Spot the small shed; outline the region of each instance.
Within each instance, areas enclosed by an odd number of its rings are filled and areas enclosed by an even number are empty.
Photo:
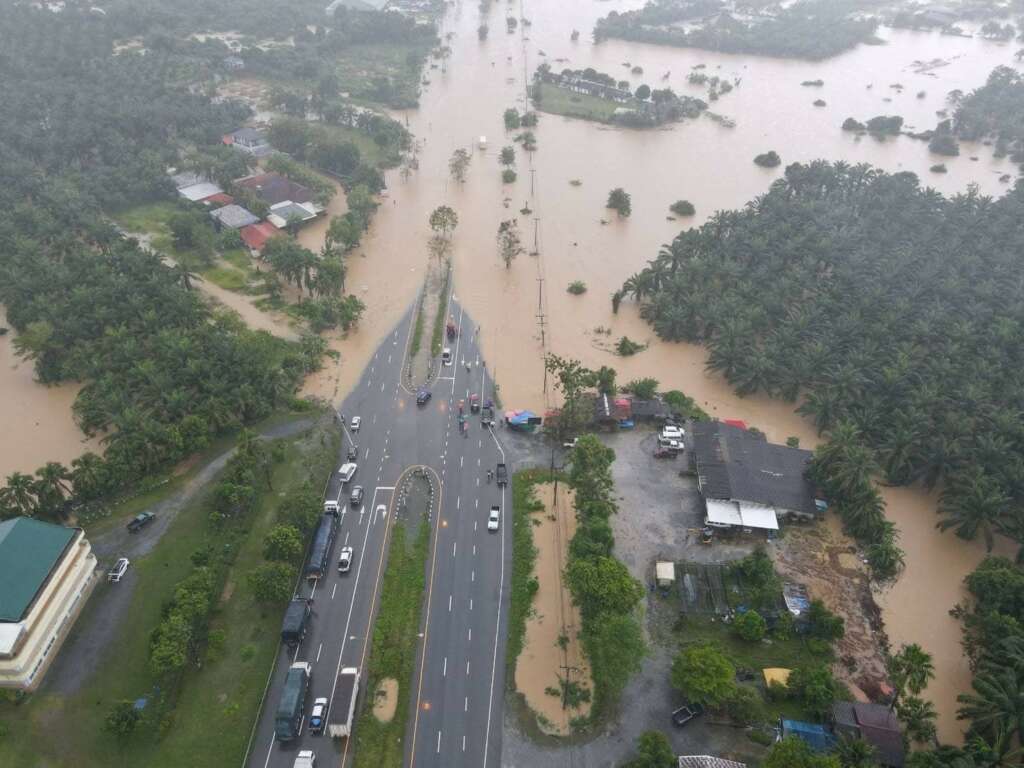
[[[658,561],[655,566],[655,574],[657,586],[664,588],[670,587],[675,582],[675,567],[673,562],[667,561]]]

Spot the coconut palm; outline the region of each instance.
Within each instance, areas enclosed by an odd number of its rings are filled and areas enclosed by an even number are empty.
[[[912,741],[920,743],[931,743],[936,741],[936,733],[935,720],[937,716],[936,710],[931,702],[915,696],[907,696],[898,704],[896,711],[905,728],[906,733]]]
[[[893,707],[900,697],[907,693],[920,694],[934,676],[934,667],[931,655],[922,649],[917,643],[900,646],[900,650],[889,658],[887,663],[889,674],[894,684],[896,691],[893,701]]]

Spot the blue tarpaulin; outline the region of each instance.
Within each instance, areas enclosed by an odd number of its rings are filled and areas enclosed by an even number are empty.
[[[835,739],[822,725],[793,720],[781,719],[781,734],[783,738],[792,735],[798,737],[816,751],[823,752],[830,750],[835,745]]]
[[[530,411],[518,411],[508,417],[508,423],[514,426],[517,426],[529,424],[531,419],[536,419],[537,415]]]

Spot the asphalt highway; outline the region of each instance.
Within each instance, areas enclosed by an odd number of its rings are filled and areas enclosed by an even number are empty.
[[[429,467],[440,481],[439,514],[434,518],[421,635],[411,689],[403,696],[411,708],[406,738],[405,766],[499,766],[511,534],[506,506],[511,494],[486,477],[503,455],[496,434],[470,412],[469,396],[493,397],[493,387],[475,341],[478,333],[453,296],[448,307],[461,331],[451,345],[453,359],[429,386],[433,398],[422,407],[401,383],[412,311],[381,344],[354,390],[337,409],[345,424],[345,436],[337,464],[344,464],[350,446],[358,447],[357,474],[343,489],[335,474],[325,479],[325,496],[341,498],[341,518],[325,576],[317,582],[301,582],[296,594],[314,599],[312,621],[304,640],[294,654],[282,645],[272,672],[246,760],[248,768],[291,768],[299,750],[313,749],[319,766],[349,766],[353,759],[352,740],[309,734],[307,719],[315,697],[331,698],[340,667],[357,666],[363,675],[354,724],[356,730],[367,693],[365,687],[373,618],[378,604],[394,496],[404,474],[417,466]],[[309,661],[313,669],[301,734],[285,744],[274,739],[274,715],[288,668],[293,661]],[[354,548],[350,572],[339,575],[336,561],[342,546]],[[348,493],[354,485],[363,485],[366,496],[357,510],[348,504]],[[502,509],[499,531],[488,532],[487,519],[492,504]],[[465,402],[466,430],[459,425],[459,400]],[[349,429],[354,416],[362,418],[358,433]]]

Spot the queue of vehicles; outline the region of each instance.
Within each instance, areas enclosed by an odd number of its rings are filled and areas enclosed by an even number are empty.
[[[325,576],[329,557],[337,531],[345,489],[358,473],[358,449],[353,441],[347,453],[347,460],[329,481],[323,507],[323,515],[314,535],[304,573],[311,581]],[[314,701],[308,717],[309,732],[314,735],[328,733],[331,738],[348,738],[351,734],[360,681],[359,668],[345,667],[340,670],[334,684],[331,697],[318,697]],[[294,661],[289,667],[275,715],[274,728],[276,739],[288,743],[301,735],[304,723],[304,712],[312,675],[312,665],[305,661]],[[288,604],[282,624],[281,642],[297,656],[311,621],[312,599],[296,597]],[[470,399],[470,412],[480,413],[483,426],[491,426],[494,422],[494,403],[489,400],[484,404],[475,393]],[[339,574],[349,573],[354,555],[352,546],[343,546],[339,552],[337,567]],[[301,750],[297,754],[292,768],[315,768],[316,754],[311,750]],[[351,509],[361,507],[365,498],[365,488],[357,484],[349,490],[348,502]],[[487,531],[496,532],[500,527],[501,508],[496,504],[490,508],[487,522]],[[498,462],[494,473],[499,486],[508,485],[508,471],[505,463]],[[417,405],[424,405],[431,400],[431,390],[424,388],[416,392]],[[351,433],[359,433],[361,426],[361,417],[355,416],[347,424]],[[140,517],[137,523],[134,519],[129,529],[134,532],[151,521]],[[442,358],[444,365],[452,365],[451,349],[445,348]],[[386,505],[378,505],[377,510],[382,516],[386,515]],[[449,339],[454,336],[449,326]]]

